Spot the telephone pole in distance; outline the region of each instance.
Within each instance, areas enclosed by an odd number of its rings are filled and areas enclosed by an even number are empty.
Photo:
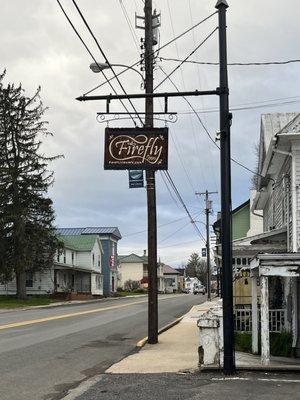
[[[208,199],[210,194],[216,194],[219,192],[210,192],[207,190],[204,192],[197,192],[194,194],[201,196],[201,195],[205,195],[205,200],[206,228],[206,245],[207,267],[207,298],[210,302],[211,298],[211,271],[210,252],[210,237],[209,226],[210,228],[209,221],[209,214],[211,213],[212,209],[212,201]]]

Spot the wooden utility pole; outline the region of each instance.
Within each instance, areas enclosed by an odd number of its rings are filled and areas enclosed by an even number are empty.
[[[210,215],[212,209],[211,204],[212,203],[209,199],[209,195],[212,194],[216,194],[219,192],[210,192],[207,190],[204,192],[197,192],[194,194],[201,196],[201,195],[205,195],[205,203],[206,225],[206,245],[207,267],[207,298],[210,302],[211,298],[211,271],[210,252],[210,234],[209,213]]]
[[[155,170],[146,170],[147,194],[148,229],[148,344],[156,344],[158,341],[158,310],[157,287],[157,226],[156,203]],[[145,0],[145,5],[144,9],[145,13],[145,92],[147,94],[153,94],[153,29],[152,6],[152,0]],[[146,97],[145,102],[145,126],[151,128],[153,127],[153,97]]]

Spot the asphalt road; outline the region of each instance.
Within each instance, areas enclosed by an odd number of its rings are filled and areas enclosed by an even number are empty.
[[[228,400],[236,399],[239,400],[285,400],[289,399],[300,400],[300,379],[299,374],[245,373],[241,373],[236,376],[226,378],[221,374],[216,373],[214,374],[205,373],[199,374],[178,374],[170,373],[168,374],[109,374],[103,375],[98,378],[98,382],[83,394],[76,398],[76,400],[148,400]]]
[[[110,365],[117,362],[136,349],[136,343],[147,335],[147,297],[134,297],[136,298],[108,299],[97,303],[21,311],[0,312],[0,400],[50,400],[62,398],[69,389],[76,386],[83,380],[104,372]],[[204,301],[205,297],[201,295],[183,295],[159,295],[159,327],[166,325],[185,313],[194,305]]]

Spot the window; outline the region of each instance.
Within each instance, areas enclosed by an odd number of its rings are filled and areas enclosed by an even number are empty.
[[[92,263],[93,267],[95,263],[95,256],[93,252],[92,254]]]
[[[30,288],[34,287],[33,286],[34,275],[33,272],[27,271],[26,274],[26,287]]]
[[[74,265],[74,252],[72,252],[71,255],[72,265]]]
[[[235,259],[237,260],[237,265],[241,265],[241,259],[239,258]]]
[[[98,265],[99,269],[101,265],[101,261],[99,253],[98,255]]]
[[[247,259],[246,258],[242,258],[242,265],[245,265],[243,266],[247,265]]]
[[[60,255],[58,251],[57,254],[57,262],[60,262]]]
[[[66,263],[66,250],[64,250],[63,257],[63,262]]]
[[[235,265],[235,258],[232,258],[232,265]]]

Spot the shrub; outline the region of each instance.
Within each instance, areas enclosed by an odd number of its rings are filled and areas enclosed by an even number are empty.
[[[249,354],[252,350],[252,337],[251,333],[245,332],[235,332],[235,350],[238,351],[245,352],[249,352]]]
[[[271,333],[270,336],[270,351],[272,356],[290,357],[292,354],[292,335],[290,332],[284,331],[280,333]]]
[[[124,290],[127,291],[131,291],[129,292],[136,290],[140,288],[140,284],[139,281],[134,281],[130,279],[128,280],[124,283]]]

